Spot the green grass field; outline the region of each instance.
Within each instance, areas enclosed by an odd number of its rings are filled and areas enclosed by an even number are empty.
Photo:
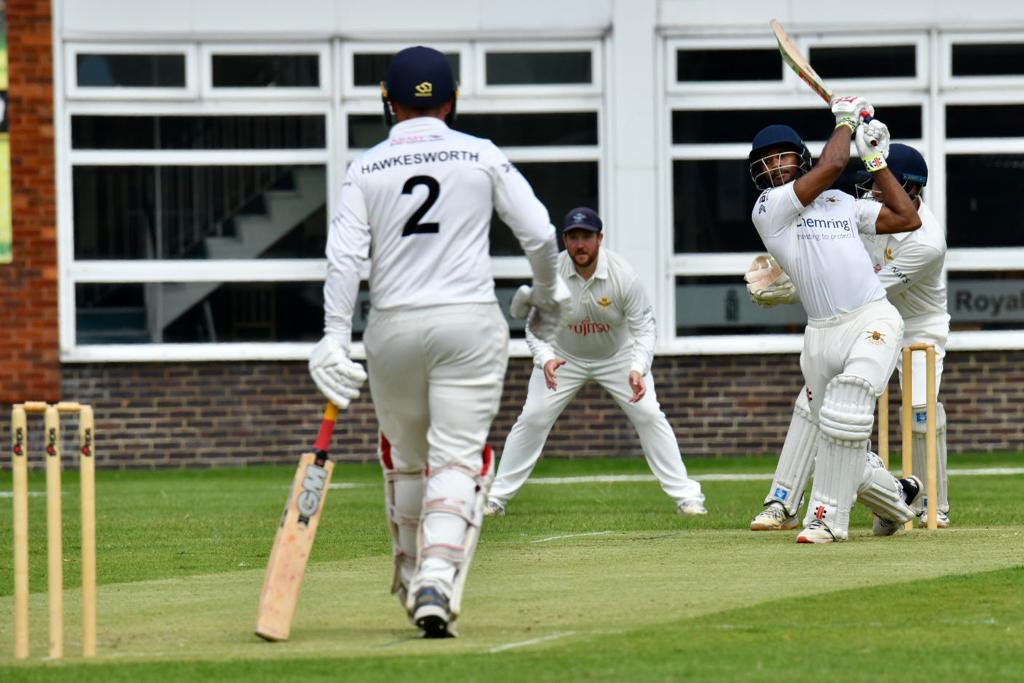
[[[13,661],[11,498],[0,499],[0,681],[611,681],[821,681],[825,680],[990,681],[1024,680],[1021,655],[1024,632],[1024,474],[951,477],[954,526],[949,530],[901,532],[892,538],[872,538],[868,513],[858,509],[849,543],[826,546],[797,546],[794,532],[755,533],[745,530],[768,488],[768,480],[705,480],[710,516],[683,520],[653,481],[527,485],[502,519],[488,520],[469,580],[458,640],[423,641],[387,590],[391,568],[379,467],[339,464],[328,501],[289,643],[269,644],[251,634],[262,573],[293,468],[98,473],[99,658],[80,660],[76,473],[64,475],[67,660],[46,662],[45,498],[32,497],[32,660]],[[648,473],[641,459],[542,462],[534,477]],[[744,459],[688,461],[691,474],[771,473],[774,459]],[[953,468],[1024,467],[1024,456],[960,455],[950,463]],[[10,473],[2,472],[0,491],[10,492]],[[43,491],[42,474],[33,475],[31,489]]]

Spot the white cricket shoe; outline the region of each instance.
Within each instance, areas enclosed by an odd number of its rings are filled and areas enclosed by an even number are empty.
[[[826,523],[818,519],[813,519],[797,538],[797,543],[804,543],[817,544],[832,543],[838,540]]]
[[[698,516],[707,515],[708,511],[702,501],[695,499],[681,501],[677,507],[677,514],[684,516]]]
[[[489,498],[485,504],[483,513],[485,517],[502,517],[506,515],[506,509],[504,504],[493,498]]]
[[[787,515],[785,508],[780,502],[771,502],[764,509],[753,518],[750,524],[750,529],[754,531],[764,531],[787,530],[796,529],[798,522],[796,515],[791,516]]]
[[[423,637],[429,639],[454,637],[456,633],[450,628],[451,616],[449,610],[449,600],[438,590],[430,585],[417,590],[413,611],[413,621],[423,632]]]

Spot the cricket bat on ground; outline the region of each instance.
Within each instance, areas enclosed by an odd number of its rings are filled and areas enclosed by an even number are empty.
[[[328,451],[338,412],[337,407],[328,402],[312,452],[303,453],[296,472],[271,552],[260,597],[258,616],[255,631],[256,635],[268,641],[287,641],[299,597],[302,582],[326,497],[334,465],[328,458]]]

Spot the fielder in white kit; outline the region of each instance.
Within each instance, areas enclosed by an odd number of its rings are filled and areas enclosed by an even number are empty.
[[[875,404],[897,362],[904,326],[897,310],[889,303],[857,234],[882,234],[913,230],[921,225],[913,204],[885,165],[888,131],[880,121],[861,122],[874,111],[862,97],[835,97],[831,102],[837,124],[817,163],[811,168],[809,152],[797,133],[787,126],[768,126],[755,136],[749,158],[752,181],[762,192],[752,211],[752,220],[767,249],[799,293],[808,318],[800,360],[809,406],[809,434],[816,452],[811,503],[812,518],[797,538],[798,543],[829,543],[848,539],[850,511],[859,490],[867,486],[876,510],[898,524],[913,518],[912,504],[922,489],[918,480],[898,481],[882,469],[880,473],[868,460],[868,447],[873,425]],[[847,166],[851,139],[855,133],[857,150],[879,189],[882,202],[858,201],[843,192],[829,189]]]
[[[929,174],[922,154],[909,146],[893,142],[886,160],[889,168],[914,203],[922,222],[919,230],[888,235],[861,234],[861,238],[890,301],[904,318],[904,344],[930,343],[935,345],[937,353],[937,379],[941,378],[944,350],[949,331],[946,290],[941,274],[947,245],[944,230],[920,196]],[[813,467],[815,426],[809,423],[809,406],[803,388],[794,403],[794,413],[764,509],[751,522],[751,530],[778,530],[795,528],[805,486]],[[914,378],[913,471],[919,474],[925,471],[925,436],[926,428],[924,354],[913,354]],[[939,406],[937,416],[939,526],[949,526],[945,411]],[[779,278],[771,285],[761,289],[751,284],[752,299],[763,306],[796,302],[796,290],[787,278]],[[877,535],[890,535],[897,529],[890,521],[876,515],[873,529]],[[858,187],[861,198],[876,199],[871,179]],[[750,282],[759,282],[765,274],[754,268],[744,277]],[[925,512],[922,500],[918,515],[919,523],[923,523]],[[902,384],[902,364],[899,368]]]
[[[606,389],[636,428],[647,463],[681,515],[706,515],[701,485],[687,476],[675,435],[658,403],[650,370],[656,341],[654,313],[635,271],[617,254],[601,247],[604,225],[596,212],[586,206],[570,210],[563,221],[562,237],[567,249],[559,256],[559,269],[571,292],[569,318],[551,342],[538,338],[527,329],[526,338],[535,362],[523,410],[507,437],[486,508],[487,514],[504,515],[507,504],[526,482],[542,451],[550,429],[572,399],[591,380]]]
[[[453,636],[464,584],[478,537],[494,462],[486,438],[498,409],[508,357],[509,327],[498,305],[490,265],[488,229],[495,210],[515,234],[530,263],[535,280],[518,303],[529,314],[528,325],[540,339],[550,338],[560,324],[570,294],[558,273],[556,235],[547,212],[521,175],[493,143],[448,128],[456,104],[456,83],[445,55],[427,47],[412,47],[397,53],[382,86],[386,120],[398,119],[387,138],[350,164],[330,227],[327,246],[328,271],[325,286],[325,337],[315,346],[308,365],[319,390],[341,408],[355,398],[366,375],[348,356],[362,263],[371,261],[369,285],[372,308],[364,337],[371,392],[381,434],[380,458],[384,469],[388,527],[393,539],[394,571],[392,586],[412,620],[430,638]]]

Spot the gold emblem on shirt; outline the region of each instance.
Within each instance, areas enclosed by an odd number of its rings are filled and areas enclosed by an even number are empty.
[[[894,253],[892,247],[886,247],[884,256],[886,263],[894,259]]]
[[[612,301],[606,296],[604,296],[599,300],[597,302],[602,308],[606,308],[611,305]]]
[[[879,345],[885,345],[885,333],[878,331],[869,331],[866,335],[866,340],[874,344]]]

